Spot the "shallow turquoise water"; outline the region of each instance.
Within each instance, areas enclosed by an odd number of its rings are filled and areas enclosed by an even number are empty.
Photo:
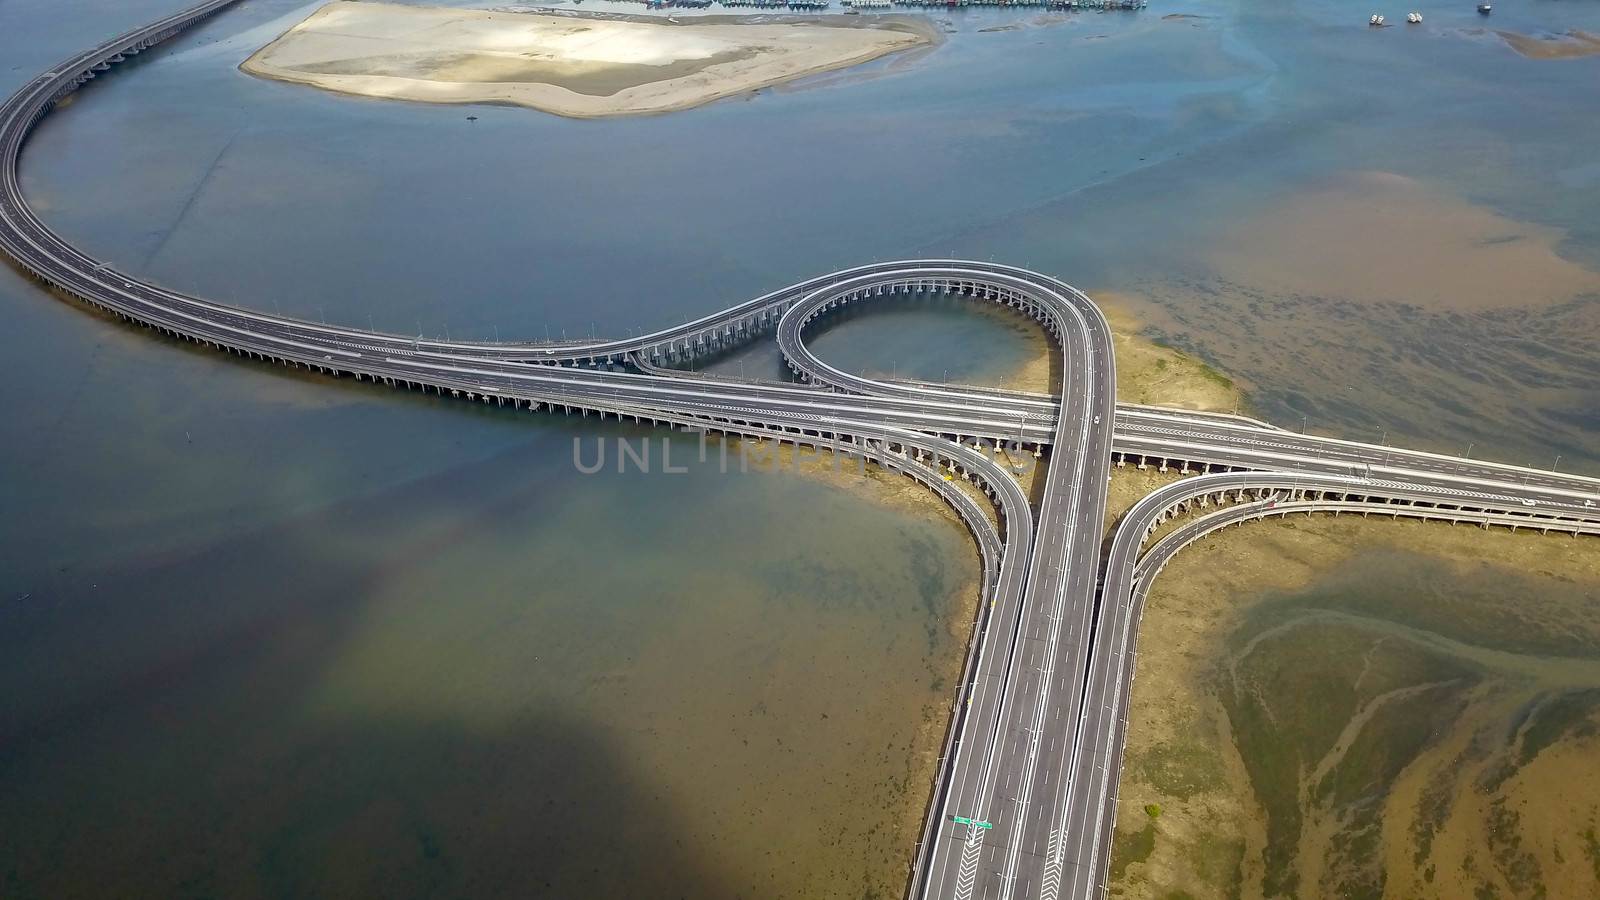
[[[738,851],[734,834],[782,834],[806,802],[794,779],[859,766],[875,781],[834,785],[819,797],[870,797],[905,767],[837,749],[851,742],[910,743],[923,706],[944,696],[936,669],[959,644],[942,631],[972,555],[955,525],[809,480],[694,472],[675,478],[574,474],[572,436],[639,434],[290,377],[128,331],[61,302],[0,267],[7,433],[0,467],[0,833],[28,835],[0,854],[0,895],[52,896],[134,877],[132,893],[294,896],[318,891],[482,895],[549,875],[570,888],[601,860],[658,858],[685,894],[717,897],[782,877],[795,892],[862,877],[854,851],[811,849],[772,859]],[[1564,256],[1600,269],[1600,172],[1594,165],[1600,59],[1536,63],[1505,51],[1464,4],[1425,3],[1426,27],[1373,32],[1344,4],[1158,4],[1142,15],[1085,15],[1004,32],[981,28],[1039,19],[1021,10],[953,13],[947,42],[919,56],[667,117],[579,123],[512,108],[423,106],[352,99],[243,76],[237,63],[312,7],[255,0],[85,91],[41,129],[24,162],[26,187],[50,222],[98,256],[167,285],[266,309],[402,331],[477,337],[612,333],[667,324],[816,273],[871,259],[946,253],[1004,259],[1056,274],[1092,291],[1143,291],[1167,336],[1250,382],[1263,413],[1357,436],[1385,426],[1392,439],[1521,460],[1563,454],[1563,466],[1600,466],[1596,302],[1488,316],[1356,311],[1335,297],[1262,297],[1220,280],[1190,251],[1261,205],[1352,169],[1395,171],[1519,220],[1565,229]],[[975,342],[962,312],[854,319],[818,343],[832,358],[860,363],[887,346],[879,371],[986,381],[1020,352],[1000,328]],[[6,6],[0,87],[12,87],[75,48],[178,4],[34,1]],[[811,742],[811,767],[723,744],[753,704],[815,696],[819,673],[856,704],[802,738],[779,716],[751,733]],[[1497,11],[1495,27],[1600,30],[1600,10],[1553,2]],[[637,894],[653,872],[619,865],[597,893]],[[727,813],[672,828],[704,801]],[[366,865],[375,853],[397,861],[391,877]]]

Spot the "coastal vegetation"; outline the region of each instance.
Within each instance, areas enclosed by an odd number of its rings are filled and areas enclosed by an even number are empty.
[[[1600,873],[1585,835],[1600,816],[1600,781],[1590,763],[1600,748],[1600,563],[1589,541],[1345,516],[1257,522],[1219,533],[1176,558],[1156,584],[1143,620],[1119,812],[1113,895],[1220,897],[1340,897],[1585,896],[1600,888]]]

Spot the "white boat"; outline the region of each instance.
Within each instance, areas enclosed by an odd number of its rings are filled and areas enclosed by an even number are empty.
[[[1384,23],[1384,16],[1377,14],[1375,14],[1370,17],[1369,24],[1372,26],[1382,26]]]
[[[1422,15],[1417,12],[1410,12],[1407,16],[1407,22],[1411,24],[1418,24],[1422,22]]]

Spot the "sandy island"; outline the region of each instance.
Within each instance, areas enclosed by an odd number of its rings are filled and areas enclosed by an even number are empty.
[[[449,103],[500,102],[522,105],[570,117],[597,117],[657,113],[694,107],[716,99],[817,73],[851,66],[935,40],[933,29],[903,18],[836,25],[761,17],[756,21],[707,16],[685,21],[611,15],[545,14],[336,1],[322,7],[246,60],[240,68],[254,75],[363,96]]]

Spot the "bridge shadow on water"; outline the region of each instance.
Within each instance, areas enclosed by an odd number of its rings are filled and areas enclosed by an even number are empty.
[[[0,895],[8,898],[103,897],[739,897],[686,824],[697,811],[627,752],[611,730],[561,703],[538,699],[536,683],[504,685],[519,708],[485,725],[415,713],[400,694],[352,711],[325,702],[327,674],[357,638],[392,571],[340,546],[352,529],[387,547],[390,560],[423,558],[479,537],[511,509],[563,490],[559,470],[505,487],[505,458],[424,479],[422,483],[334,505],[273,527],[101,572],[61,578],[35,603],[12,606],[0,622],[0,767]],[[463,661],[440,653],[438,679],[450,679]]]

